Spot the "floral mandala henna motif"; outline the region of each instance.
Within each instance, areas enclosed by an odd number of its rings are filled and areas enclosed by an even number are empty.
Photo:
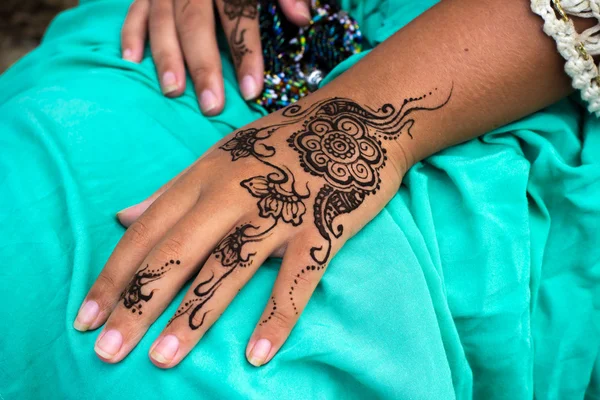
[[[236,20],[235,25],[231,33],[229,40],[235,64],[239,66],[244,55],[252,51],[246,46],[244,37],[245,35],[246,29],[240,29],[240,24],[243,18],[256,19],[258,14],[258,0],[224,0],[224,12],[229,20]]]
[[[125,307],[129,309],[134,313],[142,314],[142,308],[143,302],[148,302],[153,297],[154,289],[148,293],[144,293],[143,288],[150,283],[158,280],[164,276],[169,271],[173,265],[180,265],[180,260],[171,260],[165,264],[165,265],[155,269],[150,269],[148,264],[137,272],[132,279],[125,290],[121,293],[121,298]]]
[[[432,106],[425,105],[423,100],[434,93],[416,98],[405,99],[400,109],[388,103],[376,110],[361,105],[349,99],[337,98],[326,99],[304,108],[297,104],[289,106],[281,112],[285,122],[260,128],[250,128],[239,131],[219,148],[230,153],[233,161],[250,156],[274,171],[264,176],[255,176],[241,181],[240,185],[256,198],[259,218],[272,219],[272,224],[265,228],[247,224],[242,225],[220,242],[212,253],[223,268],[218,279],[213,272],[211,277],[197,285],[194,290],[195,298],[184,303],[169,323],[185,314],[189,314],[189,326],[193,329],[199,329],[209,311],[203,308],[224,281],[236,268],[251,265],[254,254],[244,250],[248,243],[262,241],[282,221],[296,227],[305,222],[303,217],[306,212],[305,200],[312,196],[307,183],[305,192],[297,191],[295,176],[287,166],[275,164],[271,161],[277,150],[265,142],[276,131],[282,127],[299,124],[301,128],[289,136],[286,143],[297,153],[301,168],[306,172],[323,180],[314,198],[313,207],[314,224],[325,243],[313,245],[309,253],[314,262],[298,271],[289,292],[290,301],[296,314],[300,313],[294,300],[294,286],[307,275],[324,270],[330,257],[333,239],[342,237],[344,226],[335,223],[338,216],[350,213],[362,205],[367,196],[374,195],[381,187],[381,169],[385,167],[387,157],[384,142],[398,139],[403,134],[413,137],[411,131],[415,122],[413,115],[418,111],[431,111],[440,109],[448,103],[452,95],[452,89],[443,101]],[[271,314],[262,320],[261,324],[267,323],[275,312],[277,305],[276,299],[272,297]]]
[[[355,189],[373,192],[380,186],[379,169],[383,167],[387,158],[385,154],[386,150],[382,148],[381,142],[369,136],[367,128],[356,115],[342,114],[331,118],[320,117],[313,119],[306,124],[305,130],[296,133],[288,139],[290,144],[300,155],[300,163],[305,171],[323,178],[332,186],[342,189]]]

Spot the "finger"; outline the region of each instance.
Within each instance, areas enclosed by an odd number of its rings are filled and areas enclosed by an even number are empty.
[[[299,26],[304,26],[310,23],[311,19],[310,6],[310,0],[279,0],[279,4],[284,14],[289,21]]]
[[[141,202],[117,212],[116,216],[121,224],[126,227],[128,227],[147,210],[150,205],[153,204],[156,199],[165,192],[182,176],[191,168],[192,164],[166,183],[149,197]]]
[[[172,319],[151,348],[149,354],[153,363],[162,368],[169,368],[178,364],[191,350],[223,312],[237,294],[259,267],[280,243],[281,239],[264,231],[264,226],[241,223],[220,242],[198,275]]]
[[[115,248],[97,279],[87,295],[79,311],[74,324],[75,329],[82,331],[95,329],[105,321],[118,301],[120,295],[130,281],[131,277],[149,252],[175,223],[189,210],[193,207],[200,195],[200,188],[199,179],[191,172],[182,177],[166,192],[155,201],[142,216],[129,227]]]
[[[172,0],[152,0],[149,17],[149,30],[151,50],[161,85],[161,90],[166,96],[173,97],[179,96],[185,88],[185,70],[175,24],[173,4]]]
[[[121,31],[121,37],[122,57],[127,60],[134,62],[140,62],[143,56],[144,47],[146,38],[150,4],[148,0],[135,0],[130,7]]]
[[[220,55],[217,45],[213,5],[212,0],[177,0],[175,6],[175,14],[179,37],[188,69],[192,79],[202,112],[206,115],[216,115],[222,111],[224,104],[224,94]]]
[[[207,210],[215,209],[216,204],[224,205],[220,195],[218,200],[210,200],[204,199],[181,219],[152,250],[144,260],[125,291],[123,292],[121,304],[114,309],[96,343],[95,352],[104,360],[111,363],[119,362],[134,348],[150,326],[162,313],[189,278],[197,272],[198,266],[205,262],[219,240],[231,230],[241,213],[232,203],[217,213],[208,213]]]
[[[262,54],[257,9],[258,1],[253,2],[244,2],[240,5],[222,0],[216,0],[225,34],[228,39],[229,46],[236,69],[241,92],[245,100],[251,100],[257,97],[262,92],[264,65]]]
[[[317,264],[310,256],[311,250],[310,243],[315,243],[312,236],[308,239],[296,238],[289,244],[283,259],[280,270],[267,305],[256,328],[249,341],[246,351],[247,360],[253,365],[258,367],[268,363],[284,344],[313,293],[325,270],[325,265]]]

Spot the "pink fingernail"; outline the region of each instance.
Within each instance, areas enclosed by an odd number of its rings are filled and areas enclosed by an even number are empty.
[[[99,313],[99,308],[98,304],[94,301],[89,300],[85,302],[80,309],[77,315],[76,319],[73,324],[74,328],[79,331],[87,331],[92,324],[96,319]]]
[[[209,90],[205,90],[201,93],[200,98],[200,107],[204,114],[214,109],[217,105],[217,99],[213,92]]]
[[[296,4],[295,8],[298,13],[304,17],[309,21],[311,21],[312,17],[308,6],[303,0],[299,0]]]
[[[96,344],[94,349],[97,354],[106,359],[112,359],[119,351],[122,345],[123,341],[122,335],[117,330],[111,329],[102,334]]]
[[[176,77],[174,73],[170,71],[168,71],[163,74],[162,83],[162,90],[164,94],[169,94],[175,91],[179,88]]]
[[[123,59],[130,61],[133,61],[132,58],[133,53],[131,49],[125,49],[122,55]]]
[[[257,89],[257,85],[255,80],[251,75],[246,75],[242,80],[240,86],[243,97],[246,100],[252,100],[258,96]]]
[[[272,345],[270,341],[266,339],[259,339],[255,344],[249,355],[248,360],[252,365],[258,367],[262,366],[266,362],[272,347]]]
[[[156,361],[161,364],[168,364],[172,361],[176,354],[179,348],[179,341],[177,337],[173,335],[166,335],[159,341],[150,353],[150,357]]]

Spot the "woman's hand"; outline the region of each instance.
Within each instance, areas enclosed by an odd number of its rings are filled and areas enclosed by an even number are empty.
[[[375,109],[349,99],[314,95],[275,114],[270,115],[228,136],[177,177],[157,195],[122,214],[135,214],[146,208],[141,216],[120,217],[133,222],[119,243],[87,296],[75,322],[78,330],[94,329],[107,322],[94,347],[98,355],[107,362],[119,362],[129,353],[189,279],[194,279],[191,288],[164,330],[150,350],[150,357],[159,367],[172,367],[181,361],[222,313],[238,292],[270,255],[283,256],[283,261],[269,301],[247,346],[247,358],[256,367],[268,362],[284,343],[332,258],[348,238],[358,231],[382,209],[398,189],[407,166],[404,152],[397,138],[411,136],[416,114],[440,108],[450,99],[449,94],[417,96],[397,105],[387,104]]]
[[[216,38],[215,7],[218,12],[226,35],[228,39],[243,97],[247,100],[253,99],[261,93],[263,85],[263,63],[258,18],[258,0],[135,0],[132,4],[122,29],[122,50],[123,58],[135,62],[140,62],[143,56],[145,40],[148,33],[152,54],[155,62],[163,93],[170,97],[180,96],[185,88],[185,62],[191,76],[202,112],[207,115],[214,115],[220,113],[224,105],[224,90],[219,51]],[[290,21],[298,25],[306,25],[311,18],[308,4],[309,0],[278,0],[283,12]]]

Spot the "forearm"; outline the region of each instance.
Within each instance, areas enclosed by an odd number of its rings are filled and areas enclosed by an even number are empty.
[[[406,169],[416,162],[442,149],[465,141],[536,111],[569,94],[572,90],[563,68],[564,62],[556,50],[554,42],[542,32],[543,21],[530,11],[528,0],[505,2],[494,1],[445,0],[425,13],[379,46],[347,72],[322,90],[330,95],[349,97],[370,107],[380,107],[387,102],[400,108],[405,98],[433,93],[426,104],[433,107],[436,101],[441,104],[452,91],[451,97],[447,104],[433,112],[414,114],[413,140],[409,135],[402,135],[397,140],[407,160],[399,162]]]

